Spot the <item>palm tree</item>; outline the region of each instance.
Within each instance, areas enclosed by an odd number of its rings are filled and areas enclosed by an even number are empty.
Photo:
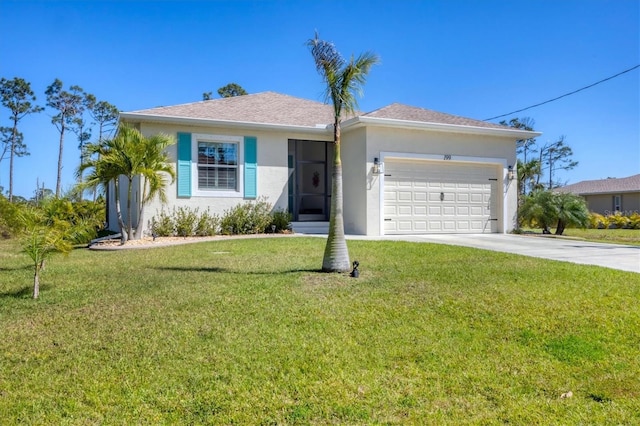
[[[555,222],[556,226],[556,235],[562,235],[567,225],[572,226],[586,227],[588,223],[589,213],[583,198],[571,193],[557,193],[547,190],[539,190],[525,197],[525,200],[519,210],[519,215],[522,220],[532,226],[538,226],[542,228],[544,233],[550,233],[550,228]]]
[[[157,196],[162,202],[166,201],[165,189],[167,184],[167,176],[171,177],[172,183],[175,178],[175,173],[165,149],[174,142],[173,138],[164,134],[158,134],[148,138],[143,135],[137,129],[124,125],[118,129],[116,137],[98,144],[89,145],[89,152],[99,154],[94,158],[89,160],[77,170],[79,176],[85,169],[92,169],[82,184],[83,188],[94,188],[100,186],[106,188],[109,184],[113,184],[118,222],[121,232],[121,241],[123,245],[129,239],[141,238],[143,224],[142,213],[146,203]],[[138,213],[138,223],[135,231],[132,223],[133,211],[133,180],[137,177],[141,180],[142,188]],[[120,193],[120,177],[125,177],[127,184],[127,224],[122,220]]]
[[[556,204],[558,208],[557,213],[557,218],[556,235],[562,235],[567,225],[568,226],[576,226],[584,228],[589,224],[589,212],[584,198],[571,193],[556,193],[555,196],[556,200]]]
[[[334,112],[333,134],[334,152],[332,178],[332,189],[329,232],[323,259],[322,270],[326,272],[344,272],[350,269],[349,257],[344,232],[341,149],[341,139],[340,122],[343,115],[353,114],[357,107],[356,95],[360,95],[368,74],[372,66],[379,62],[378,56],[370,52],[365,52],[356,58],[352,56],[347,63],[332,43],[318,39],[317,32],[314,38],[309,40],[307,44],[315,62],[316,68],[326,84],[326,98],[331,101]]]
[[[142,142],[145,154],[141,166],[140,175],[143,182],[141,201],[138,206],[138,221],[135,233],[136,238],[141,238],[144,225],[143,214],[145,204],[157,196],[163,204],[167,202],[166,191],[167,181],[167,177],[171,177],[171,184],[175,179],[175,171],[165,150],[170,145],[174,143],[173,139],[167,135],[163,134],[157,134],[147,138],[143,138]]]

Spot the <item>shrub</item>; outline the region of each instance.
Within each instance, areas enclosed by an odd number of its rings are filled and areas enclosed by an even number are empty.
[[[227,235],[236,234],[252,234],[263,233],[272,222],[272,218],[270,213],[271,209],[271,205],[262,197],[254,202],[247,202],[236,206],[225,212],[220,224],[222,233]]]
[[[3,238],[10,238],[18,234],[24,227],[22,222],[19,217],[21,206],[18,204],[12,203],[6,198],[0,194],[0,236]]]
[[[627,228],[628,225],[630,221],[630,219],[619,212],[614,213],[616,214],[610,215],[609,214],[608,218],[609,227],[611,227],[619,229]]]
[[[271,226],[275,225],[275,232],[281,232],[290,230],[291,225],[292,215],[288,211],[282,210],[277,210],[272,213],[271,222]]]
[[[196,224],[198,220],[198,208],[192,210],[187,207],[179,207],[178,210],[174,209],[174,215],[175,231],[177,236],[187,237],[195,234]]]
[[[175,223],[173,217],[165,212],[166,211],[162,210],[158,214],[158,219],[154,216],[151,220],[151,232],[157,236],[173,236],[175,232]]]
[[[635,212],[630,216],[629,217],[629,227],[632,229],[640,229],[640,213],[636,212]]]
[[[607,220],[604,216],[597,213],[590,213],[589,218],[589,228],[596,229],[602,229],[607,227]]]
[[[198,217],[195,227],[194,235],[201,236],[210,236],[217,235],[219,232],[220,220],[218,216],[210,214],[209,209],[203,213]]]

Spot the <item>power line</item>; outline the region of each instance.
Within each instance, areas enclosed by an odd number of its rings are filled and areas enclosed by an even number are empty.
[[[543,105],[560,99],[574,94],[592,87],[604,82],[610,80],[628,72],[632,71],[640,67],[640,64],[633,67],[589,85],[557,97],[534,105],[521,109],[508,113],[496,116],[491,118],[485,119],[482,121],[488,121],[507,116]]]

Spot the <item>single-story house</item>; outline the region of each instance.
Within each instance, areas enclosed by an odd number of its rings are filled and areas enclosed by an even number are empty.
[[[606,215],[614,214],[617,212],[627,215],[640,212],[640,174],[635,175],[623,178],[611,178],[596,180],[587,180],[568,185],[557,189],[558,191],[572,193],[583,197],[586,201],[588,208],[591,212]]]
[[[539,136],[537,132],[529,132],[485,122],[395,103],[368,113],[358,113],[341,123],[345,233],[374,236],[394,234],[446,233],[507,233],[515,227],[517,214],[516,141]],[[219,215],[239,203],[263,197],[277,209],[290,210],[295,225],[318,222],[329,224],[333,148],[332,107],[323,103],[271,92],[253,94],[121,113],[121,121],[134,126],[147,136],[162,132],[175,136],[177,143],[168,150],[175,163],[177,180],[167,191],[169,202],[165,209],[180,206],[203,209]],[[146,222],[164,208],[158,201],[147,204],[143,217]],[[117,229],[114,206],[110,205],[110,229]]]

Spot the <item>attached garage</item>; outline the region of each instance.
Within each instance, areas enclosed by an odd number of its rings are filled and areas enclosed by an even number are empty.
[[[388,159],[385,163],[383,199],[383,226],[385,234],[456,233],[489,233],[498,232],[498,202],[501,198],[498,192],[498,174],[501,169],[498,164],[446,161],[425,161]]]

